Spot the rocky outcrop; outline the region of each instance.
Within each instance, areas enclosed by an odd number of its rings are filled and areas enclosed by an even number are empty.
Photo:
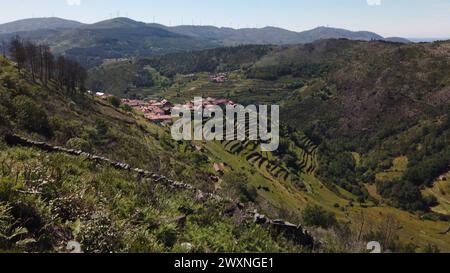
[[[307,230],[300,225],[296,225],[285,221],[280,219],[274,220],[269,218],[264,215],[259,214],[256,210],[252,212],[254,221],[256,224],[268,226],[273,233],[277,236],[282,234],[289,239],[304,247],[313,249],[314,245],[314,238],[309,234]]]

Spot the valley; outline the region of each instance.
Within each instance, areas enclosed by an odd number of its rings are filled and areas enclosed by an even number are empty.
[[[398,230],[404,243],[413,244],[430,240],[446,249],[448,235],[442,234],[446,229],[448,214],[441,208],[447,203],[441,194],[433,194],[436,190],[426,190],[429,196],[436,196],[440,205],[432,210],[442,216],[403,211],[402,198],[417,198],[416,193],[394,200],[377,191],[377,186],[399,183],[411,165],[407,150],[392,149],[393,145],[409,145],[419,140],[421,134],[426,134],[445,120],[448,101],[445,96],[448,74],[440,74],[441,87],[423,97],[420,91],[429,92],[429,81],[424,83],[416,82],[414,93],[396,94],[382,88],[393,88],[395,80],[375,77],[392,77],[382,73],[400,65],[404,74],[406,67],[414,64],[413,53],[422,58],[423,70],[427,69],[424,54],[430,54],[430,64],[438,61],[446,52],[447,43],[436,43],[432,45],[403,45],[378,42],[355,42],[334,40],[315,43],[307,47],[295,46],[280,48],[269,48],[265,56],[242,63],[240,69],[216,67],[189,67],[190,63],[199,63],[203,56],[208,56],[212,51],[191,54],[184,62],[174,55],[177,60],[175,67],[183,67],[182,73],[172,73],[170,68],[173,63],[169,56],[146,61],[138,61],[151,77],[165,82],[165,88],[156,81],[154,87],[128,89],[124,96],[146,98],[163,98],[180,102],[196,96],[211,97],[224,97],[243,104],[262,103],[276,103],[282,106],[281,114],[287,137],[286,144],[289,156],[293,156],[293,170],[285,165],[292,160],[281,154],[281,166],[271,163],[278,160],[275,155],[259,153],[251,142],[204,143],[205,150],[212,153],[216,160],[227,162],[227,170],[244,170],[251,173],[249,181],[257,188],[260,196],[278,209],[301,212],[307,204],[316,203],[335,213],[342,220],[356,227],[363,214],[367,225],[376,226],[380,219],[392,217],[399,221]],[[357,83],[361,81],[377,81],[373,91],[379,94],[367,98],[368,105],[364,105],[364,93],[367,83]],[[415,110],[391,116],[389,107],[411,107],[411,103],[415,104]],[[335,140],[348,149],[339,148],[338,155],[324,145],[332,145]],[[226,74],[226,80],[218,83],[211,80],[218,71]],[[282,72],[284,62],[288,62],[290,67],[299,66],[299,71]],[[360,63],[368,53],[377,52],[378,58]],[[340,168],[328,174],[322,164],[329,164],[333,168]],[[383,63],[394,54],[400,63]],[[109,66],[102,67],[104,79],[108,77]],[[448,169],[449,164],[446,158],[441,172]],[[381,109],[373,101],[384,100]],[[348,60],[352,55],[357,59],[348,66]],[[339,136],[334,140],[327,140],[329,135]],[[399,123],[392,128],[388,127],[390,122]],[[449,55],[445,55],[443,63],[448,63]],[[357,107],[365,108],[365,112],[359,112]],[[401,56],[409,51],[408,59]],[[249,47],[244,49],[252,52],[255,48]],[[327,129],[322,127],[321,122],[328,125]],[[441,128],[438,134],[447,134]],[[438,178],[438,174],[432,176],[432,181]],[[348,178],[340,179],[345,172]],[[384,114],[386,118],[373,117]],[[364,146],[355,141],[365,141]],[[369,192],[364,185],[371,185]],[[367,72],[360,66],[367,66]],[[226,57],[221,63],[226,65]],[[431,99],[439,95],[439,100]],[[386,102],[393,99],[396,103]],[[351,104],[354,109],[346,108]],[[333,59],[321,59],[327,56]],[[383,81],[390,81],[388,86]],[[412,121],[419,119],[419,123]]]
[[[46,21],[42,28],[20,23],[20,32],[8,32],[11,25],[0,27],[0,40],[22,35],[25,49],[38,57],[21,59],[17,51],[10,50],[11,56],[0,57],[0,183],[0,249],[30,252],[64,252],[64,244],[71,240],[79,241],[86,252],[204,252],[208,253],[225,252],[364,252],[367,241],[379,241],[392,252],[450,252],[450,209],[448,177],[450,166],[450,41],[413,44],[401,39],[386,39],[374,33],[325,28],[299,33],[270,28],[238,30],[208,27],[169,27],[117,18],[89,25]],[[273,152],[262,152],[259,141],[175,141],[170,134],[170,111],[176,104],[185,104],[198,96],[210,99],[211,105],[235,104],[280,105],[280,148]],[[315,244],[307,246],[287,232],[275,232],[271,226],[257,224],[266,217],[303,231],[305,227],[314,238]],[[65,148],[53,153],[33,147],[12,145],[2,138],[11,134]],[[177,189],[142,174],[146,172],[188,185],[191,191]],[[50,58],[31,43],[46,43],[55,55]],[[104,162],[114,162],[130,168],[116,168]],[[234,125],[240,129],[246,125],[238,122]],[[220,196],[211,200],[204,195]],[[144,172],[130,171],[131,166]]]

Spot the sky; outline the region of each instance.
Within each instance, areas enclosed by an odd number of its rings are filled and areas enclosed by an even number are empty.
[[[46,0],[23,0],[17,1],[3,0],[0,15],[0,24],[24,18],[51,17],[55,16],[79,21],[85,23],[91,23],[116,17],[128,17],[136,20],[150,23],[154,22],[166,25],[211,25],[238,28],[273,26],[280,27],[295,31],[302,31],[321,26],[344,28],[352,30],[365,30],[372,31],[387,37],[395,36],[408,37],[450,37],[450,0]]]

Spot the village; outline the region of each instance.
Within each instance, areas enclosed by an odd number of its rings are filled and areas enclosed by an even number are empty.
[[[226,107],[227,105],[232,106],[237,105],[232,100],[226,99],[219,99],[209,97],[200,102],[194,100],[181,104],[174,104],[166,99],[155,100],[121,99],[121,103],[130,107],[135,110],[143,113],[145,118],[151,122],[161,125],[167,125],[171,124],[173,120],[171,114],[173,109],[183,110],[187,110],[191,111],[195,110],[195,106],[201,104],[204,109],[207,109],[215,106]],[[228,75],[225,73],[219,73],[210,77],[211,82],[216,83],[224,83],[228,81]],[[94,92],[89,90],[87,93],[103,100],[107,100],[114,96],[110,94],[101,92]],[[186,75],[185,77],[193,77],[194,73],[190,75]]]
[[[196,105],[202,105],[203,108],[206,109],[216,106],[224,107],[229,106],[234,106],[236,105],[234,101],[227,99],[220,99],[208,97],[200,102],[195,100],[189,101],[183,104],[174,104],[169,101],[165,99],[157,100],[151,100],[125,99],[121,99],[121,103],[130,107],[134,110],[138,111],[143,113],[145,118],[150,121],[154,123],[164,125],[171,124],[173,119],[171,114],[173,109],[194,111]],[[110,94],[101,92],[96,92],[88,91],[88,93],[92,95],[103,100],[107,100],[114,96]]]
[[[210,97],[202,100],[201,102],[193,100],[189,101],[184,104],[174,104],[165,99],[159,100],[148,100],[150,101],[138,100],[122,99],[122,103],[129,106],[133,109],[140,112],[144,113],[144,117],[148,120],[154,123],[159,124],[166,125],[172,123],[172,116],[171,114],[173,109],[183,110],[187,110],[191,111],[195,110],[195,106],[201,104],[203,108],[209,108],[215,106],[221,106],[221,107],[229,105],[234,107],[235,103],[228,99],[218,99]]]
[[[205,109],[217,106],[221,107],[232,106],[237,106],[234,101],[227,99],[220,99],[209,97],[200,101],[195,100],[189,101],[183,104],[174,104],[166,99],[156,100],[123,99],[121,99],[121,103],[130,107],[136,111],[143,112],[145,119],[155,124],[164,126],[173,124],[172,111],[173,109],[193,111],[200,105]],[[212,167],[218,176],[210,176],[211,180],[217,183],[220,181],[219,176],[223,176],[225,172],[225,163],[213,163]],[[107,93],[87,91],[88,93],[102,100],[107,100],[115,96]],[[202,147],[196,146],[199,151]]]

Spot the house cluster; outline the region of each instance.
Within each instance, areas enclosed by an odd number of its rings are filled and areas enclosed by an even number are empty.
[[[225,106],[234,106],[236,105],[234,101],[227,99],[218,99],[209,97],[205,99],[200,100],[202,101],[193,100],[181,105],[176,105],[175,104],[174,109],[183,110],[191,110],[189,111],[197,110],[195,106],[199,107],[200,104],[202,108],[207,109],[216,106],[224,107]]]
[[[144,117],[150,121],[155,123],[168,124],[172,123],[171,111],[174,106],[173,104],[166,100],[156,101],[158,100],[151,100],[147,102],[140,100],[134,100],[122,99],[122,103],[127,105],[131,107],[144,113]]]
[[[229,80],[228,79],[228,78],[226,73],[219,73],[211,77],[211,81],[215,83],[224,83]]]
[[[171,114],[173,109],[182,110],[194,111],[200,105],[205,109],[217,106],[221,107],[230,106],[235,106],[236,104],[232,100],[226,99],[218,99],[209,97],[200,101],[193,100],[182,104],[174,105],[167,100],[151,100],[147,102],[143,100],[138,100],[122,99],[122,103],[127,105],[136,110],[143,112],[145,118],[152,122],[160,124],[170,124],[173,120]]]
[[[104,59],[102,64],[105,65],[112,64],[116,63],[123,62],[131,61],[131,59],[125,58],[113,58],[109,59]]]

